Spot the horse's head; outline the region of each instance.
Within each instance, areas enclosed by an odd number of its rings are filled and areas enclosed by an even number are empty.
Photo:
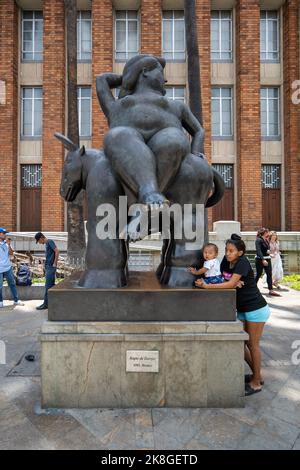
[[[55,133],[55,137],[62,142],[64,146],[68,151],[64,164],[61,181],[60,192],[61,196],[68,202],[72,202],[76,197],[80,191],[83,187],[83,163],[82,159],[85,154],[85,147],[80,148],[75,145],[70,139],[59,133]]]

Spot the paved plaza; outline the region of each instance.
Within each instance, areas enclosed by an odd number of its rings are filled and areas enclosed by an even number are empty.
[[[41,410],[40,397],[39,347],[38,336],[41,324],[46,318],[46,313],[34,310],[41,301],[27,301],[24,307],[13,308],[10,302],[5,302],[8,306],[0,310],[0,340],[5,340],[7,365],[0,365],[0,449],[168,449],[300,449],[300,365],[292,364],[292,353],[300,360],[300,355],[292,347],[294,342],[298,340],[300,349],[300,293],[295,291],[283,292],[282,298],[268,298],[272,311],[272,316],[266,327],[262,343],[265,385],[262,392],[246,398],[246,407],[242,409],[96,409]],[[36,362],[27,361],[24,356],[30,353],[35,354]]]

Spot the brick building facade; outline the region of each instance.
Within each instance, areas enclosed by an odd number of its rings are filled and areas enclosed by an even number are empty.
[[[268,225],[271,229],[300,231],[300,104],[291,98],[295,92],[295,81],[300,80],[299,65],[299,0],[196,0],[204,124],[206,132],[205,152],[208,159],[222,173],[226,182],[226,193],[222,202],[210,212],[210,220],[229,219],[240,220],[243,230],[255,230],[262,225]],[[47,231],[60,231],[65,229],[65,206],[59,195],[59,186],[64,154],[61,144],[52,137],[55,131],[65,133],[66,119],[66,53],[64,0],[0,0],[0,7],[0,182],[2,193],[0,200],[0,225],[13,230],[29,231],[39,229]],[[125,61],[137,53],[152,53],[166,57],[167,94],[171,99],[188,100],[183,4],[183,0],[78,0],[78,100],[81,141],[88,147],[100,147],[107,127],[105,118],[99,107],[95,89],[95,78],[100,73],[113,70],[121,74]]]

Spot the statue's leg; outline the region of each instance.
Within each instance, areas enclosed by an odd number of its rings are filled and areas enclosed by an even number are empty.
[[[156,173],[157,173],[155,156],[144,140],[141,134],[133,128],[127,127],[117,127],[109,130],[104,139],[104,148],[106,156],[111,162],[114,170],[122,182],[136,194],[139,203],[150,205],[162,205],[165,201],[165,197],[159,192]]]
[[[204,208],[213,185],[213,174],[211,168],[206,161],[189,153],[184,160],[178,173],[176,179],[166,194],[173,204],[178,204],[180,208],[185,227],[196,233],[192,238],[182,224],[181,238],[176,239],[174,238],[175,227],[171,227],[172,235],[171,239],[166,247],[166,251],[164,257],[164,266],[160,268],[161,272],[160,279],[161,283],[173,287],[193,287],[196,278],[186,269],[190,266],[195,266],[200,267],[203,263],[201,249],[208,236],[207,222]],[[179,217],[174,217],[174,224],[180,223]]]
[[[167,190],[177,174],[184,157],[190,152],[190,143],[187,137],[182,130],[174,127],[170,127],[162,130],[157,133],[149,140],[147,144],[151,149],[155,155],[157,168],[157,177],[159,190],[163,192]]]
[[[127,244],[125,240],[119,238],[119,197],[124,194],[123,189],[112,170],[110,163],[104,156],[98,160],[89,173],[87,181],[88,221],[87,227],[88,235],[88,241],[86,255],[86,269],[79,282],[79,286],[87,288],[119,288],[127,285],[127,263],[128,255]],[[110,230],[109,238],[104,239],[103,233]],[[108,224],[100,224],[106,218]],[[109,219],[107,209],[109,212]]]

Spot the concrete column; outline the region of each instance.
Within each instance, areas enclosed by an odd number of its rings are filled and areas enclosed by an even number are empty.
[[[238,204],[238,218],[242,226],[242,230],[253,230],[261,226],[262,218],[261,160],[261,136],[260,113],[260,0],[241,0],[237,2],[236,13],[236,79],[237,85],[236,89],[237,133],[237,164],[238,186],[237,190]]]
[[[1,91],[0,112],[0,129],[1,151],[0,178],[0,185],[3,196],[0,200],[0,207],[1,225],[10,230],[15,230],[17,221],[17,163],[18,121],[18,59],[19,47],[18,24],[18,8],[14,0],[2,0],[0,3],[0,71]]]
[[[103,138],[108,128],[107,121],[100,107],[96,92],[96,76],[105,72],[112,72],[113,68],[113,12],[111,0],[93,0],[92,5],[92,75],[93,79],[92,84],[92,146],[98,148],[102,147],[103,142]]]
[[[49,231],[64,230],[64,202],[59,193],[60,182],[65,152],[61,143],[56,140],[53,136],[55,132],[60,132],[64,134],[65,130],[65,27],[64,0],[44,0],[44,39],[43,82],[43,152],[42,169],[43,173],[42,190],[42,229]]]
[[[162,42],[162,4],[161,0],[141,0],[141,54],[151,54],[161,56]]]
[[[298,0],[287,0],[284,5],[283,10],[283,64],[284,86],[284,114],[284,147],[285,169],[285,197],[286,219],[286,230],[296,231],[300,230],[300,141],[300,104],[294,104],[292,101],[292,95],[294,92],[292,85],[294,81],[299,80],[299,19]]]

